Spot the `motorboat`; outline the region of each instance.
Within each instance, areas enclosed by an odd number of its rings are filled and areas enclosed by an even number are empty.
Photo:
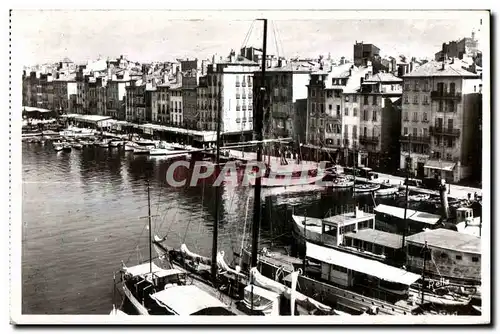
[[[366,193],[373,192],[379,190],[380,186],[379,184],[357,184],[356,186],[355,184],[354,191],[356,193]]]
[[[81,143],[74,143],[73,142],[72,147],[76,149],[81,149],[83,148],[83,144]]]
[[[391,196],[395,195],[399,193],[399,188],[397,187],[392,187],[388,188],[384,188],[376,190],[375,193],[376,196]]]

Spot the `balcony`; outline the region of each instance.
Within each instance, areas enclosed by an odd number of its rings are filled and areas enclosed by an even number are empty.
[[[379,137],[367,136],[360,136],[359,139],[359,143],[362,144],[378,144],[379,142]]]
[[[451,128],[439,127],[435,127],[431,126],[429,129],[430,134],[433,135],[444,135],[448,136],[459,137],[460,135],[460,129]]]
[[[431,99],[436,100],[455,100],[460,101],[462,97],[462,96],[461,92],[449,92],[435,91],[431,91]]]
[[[429,136],[415,136],[411,135],[409,136],[401,136],[400,139],[401,142],[409,142],[417,144],[430,144],[431,142],[431,137]]]

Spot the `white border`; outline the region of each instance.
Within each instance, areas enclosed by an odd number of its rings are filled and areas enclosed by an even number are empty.
[[[274,318],[252,317],[224,317],[223,324],[328,324],[332,323],[349,324],[425,324],[453,324],[486,323],[490,321],[489,313],[490,305],[489,263],[490,259],[490,227],[487,223],[490,219],[490,203],[486,200],[491,198],[489,186],[490,174],[490,154],[488,154],[490,146],[490,116],[489,112],[490,72],[489,44],[483,48],[483,107],[483,183],[485,187],[483,191],[484,200],[483,218],[485,225],[483,229],[482,259],[483,295],[483,315],[479,317],[454,317],[450,316],[420,317],[393,316],[389,317],[380,316],[374,317],[278,317]],[[11,294],[11,321],[20,324],[175,324],[221,324],[222,320],[216,320],[212,317],[153,317],[149,318],[135,317],[114,319],[109,316],[61,315],[21,315],[21,233],[22,229],[21,218],[21,180],[20,125],[20,114],[12,112],[12,157],[11,161],[12,173],[11,201],[12,205],[11,226]],[[416,18],[435,19],[469,17],[477,13],[462,11],[458,12],[428,11],[405,12],[399,11],[379,11],[375,12],[357,11],[340,11],[335,12],[323,11],[280,11],[237,11],[185,12],[171,11],[165,12],[166,19],[175,18],[234,19],[251,20],[258,17],[265,17],[271,19],[350,19]],[[21,106],[21,74],[23,64],[19,62],[21,55],[12,48],[12,106]],[[82,8],[95,8],[102,7],[103,3],[95,2],[97,6],[91,2]],[[489,25],[489,17],[487,13],[483,18],[483,25],[486,29]],[[38,8],[54,8],[54,7],[36,4]],[[16,3],[19,9],[28,7]],[[475,4],[467,3],[468,8]],[[211,5],[203,3],[206,8]],[[416,6],[413,2],[409,6]]]

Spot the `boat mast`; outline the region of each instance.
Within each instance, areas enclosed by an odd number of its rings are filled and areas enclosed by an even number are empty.
[[[261,85],[257,99],[258,104],[256,108],[254,127],[254,132],[255,140],[260,141],[257,145],[257,162],[262,163],[262,151],[263,149],[262,140],[264,102],[266,93],[265,88],[266,59],[267,35],[267,19],[260,19],[264,22],[263,33],[263,41],[261,73]],[[255,182],[254,193],[254,204],[252,236],[252,247],[251,266],[256,267],[257,263],[258,243],[261,214],[261,172],[259,169],[257,175]]]
[[[425,277],[425,269],[427,257],[428,249],[427,245],[427,241],[425,241],[424,250],[423,249],[424,255],[422,273],[422,279],[421,298],[421,303],[423,306],[424,302],[424,295]]]
[[[152,273],[152,250],[151,223],[151,213],[150,194],[150,188],[149,179],[147,182],[148,203],[148,228],[149,236],[148,234],[149,240],[149,254],[150,270],[151,275]]]
[[[213,229],[212,252],[211,270],[212,282],[215,283],[217,274],[217,260],[218,232],[219,217],[220,215],[219,209],[220,185],[215,186],[215,221]],[[216,88],[218,91],[217,125],[216,140],[216,151],[215,164],[215,168],[220,174],[220,167],[219,169],[220,159],[221,135],[221,124],[222,99],[221,88]]]
[[[407,162],[406,186],[405,197],[405,198],[404,221],[402,239],[402,251],[404,252],[405,241],[407,226],[407,214],[408,206],[409,186],[409,182],[411,158],[411,136],[412,135],[408,134],[409,142]]]

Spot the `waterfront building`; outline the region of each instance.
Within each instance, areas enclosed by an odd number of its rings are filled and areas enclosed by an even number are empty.
[[[106,91],[106,114],[118,120],[125,120],[125,105],[126,91],[126,87],[130,85],[130,80],[118,79],[114,78],[107,82]]]
[[[180,60],[181,67],[182,99],[183,118],[182,122],[184,126],[190,129],[199,129],[198,125],[199,121],[199,115],[197,103],[197,87],[199,83],[199,78],[202,74],[203,69],[200,62],[196,58],[192,60],[187,59],[185,60]]]
[[[171,112],[170,115],[170,124],[175,126],[180,127],[184,125],[183,114],[183,99],[182,84],[178,83],[170,84],[170,108]]]
[[[199,120],[197,124],[197,128],[201,130],[209,130],[209,126],[211,126],[214,121],[213,111],[209,111],[208,100],[208,87],[207,76],[203,76],[199,78],[199,84],[196,91],[197,101],[197,107],[199,118]]]
[[[75,112],[74,107],[70,102],[71,100],[71,96],[76,96],[77,92],[77,85],[76,78],[73,74],[72,76],[60,76],[53,80],[54,94],[54,109],[60,114],[66,114]]]
[[[359,101],[359,133],[355,133],[357,124],[353,124],[353,140],[355,140],[355,136],[359,134],[358,141],[358,149],[360,156],[360,161],[361,165],[376,169],[388,171],[395,171],[399,165],[399,154],[400,150],[399,141],[399,134],[401,126],[401,107],[402,85],[403,80],[389,73],[383,73],[381,72],[373,75],[365,74],[358,94],[353,94],[352,97],[345,96],[346,105],[348,105],[348,100]],[[345,110],[345,114],[350,114],[350,110]]]
[[[476,144],[479,133],[481,114],[481,76],[463,68],[468,65],[457,59],[449,61],[439,62],[433,61],[425,64],[403,77],[404,83],[402,107],[401,145],[400,169],[409,167],[412,173],[420,177],[431,177],[438,176],[450,182],[457,182],[471,175],[475,161],[480,160],[482,156]]]
[[[146,118],[146,111],[145,96],[146,84],[141,81],[143,80],[136,80],[138,81],[133,81],[130,85],[126,87],[126,120],[132,122],[141,123],[145,122]]]
[[[152,121],[155,123],[166,124],[170,124],[170,97],[169,84],[161,84],[156,86],[156,90],[153,94],[152,99]]]
[[[295,127],[300,125],[296,116],[307,113],[307,106],[297,101],[307,98],[309,78],[312,71],[316,69],[315,64],[307,64],[290,62],[287,65],[284,60],[280,60],[278,67],[270,68],[266,70],[266,81],[265,85],[269,95],[268,106],[268,112],[265,131],[266,131],[266,137],[277,138],[283,138],[290,137],[297,142],[305,142],[305,137],[300,138],[299,135],[304,133]],[[258,96],[258,90],[261,85],[261,72],[257,70],[254,74],[254,82],[253,91],[249,91],[250,96]],[[303,111],[298,109],[306,107]]]
[[[209,130],[215,130],[217,126],[217,114],[218,108],[222,108],[221,132],[227,137],[233,135],[239,138],[247,133],[250,137],[253,130],[253,79],[254,72],[260,68],[258,64],[241,56],[236,56],[235,52],[231,51],[229,57],[225,59],[221,59],[208,65],[207,73],[208,109],[207,113],[212,113],[212,121],[207,123]]]

